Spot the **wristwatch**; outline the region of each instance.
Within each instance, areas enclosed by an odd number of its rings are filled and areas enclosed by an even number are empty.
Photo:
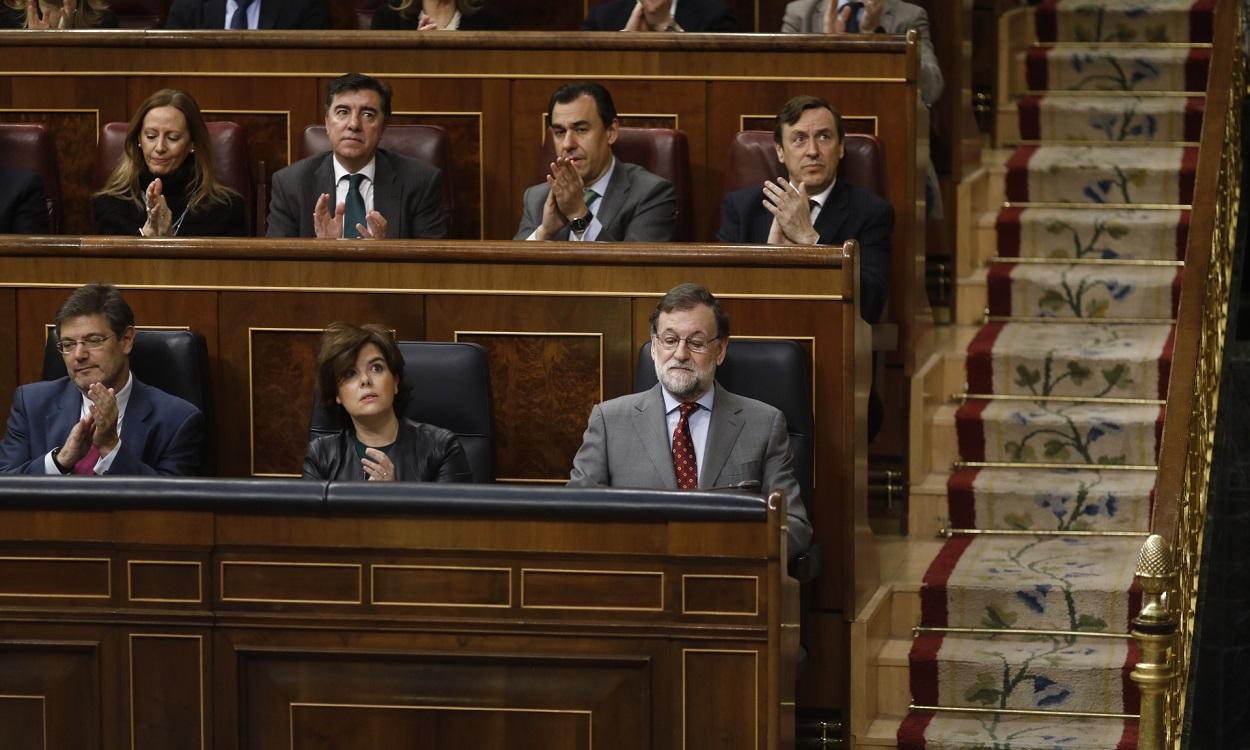
[[[64,467],[57,459],[60,449],[61,451],[62,446],[58,446],[51,451],[52,463],[62,475],[68,474],[70,470]]]
[[[580,235],[587,231],[594,217],[593,212],[588,209],[584,217],[571,219],[569,224],[572,231]]]

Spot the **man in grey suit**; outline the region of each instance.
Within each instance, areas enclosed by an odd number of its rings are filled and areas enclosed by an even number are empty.
[[[905,35],[912,28],[918,32],[920,44],[920,83],[921,97],[926,105],[932,106],[943,90],[943,78],[933,45],[926,11],[919,6],[902,0],[794,0],[786,5],[782,28],[782,33],[845,33]],[[836,1],[836,12],[830,13],[830,3]]]
[[[714,380],[716,367],[724,361],[728,347],[729,319],[711,292],[697,284],[681,284],[666,293],[651,315],[652,355],[659,383],[646,392],[619,397],[593,407],[581,446],[576,456],[568,485],[671,489],[738,489],[766,493],[780,489],[788,499],[788,554],[792,558],[809,549],[812,531],[792,468],[786,422],[781,412],[772,406],[728,392]]]
[[[622,163],[614,157],[611,147],[618,137],[619,119],[608,89],[595,82],[576,82],[559,87],[548,103],[548,125],[556,149],[556,161],[552,162],[545,182],[528,188],[523,197],[523,217],[514,239],[521,240],[671,242],[676,228],[676,194],[671,183],[637,165]]]
[[[445,239],[448,219],[442,207],[443,177],[439,169],[378,147],[391,112],[391,89],[371,76],[351,72],[330,82],[326,98],[325,126],[332,150],[297,162],[273,174],[267,233],[269,237],[302,237],[362,239]]]

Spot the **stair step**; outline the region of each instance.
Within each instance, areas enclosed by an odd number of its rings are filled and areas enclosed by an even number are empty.
[[[1184,96],[1114,97],[1053,92],[1043,96],[1031,95],[1018,99],[1018,138],[1027,141],[1089,141],[1103,144],[1121,142],[1161,143],[1200,141],[1205,98]]]
[[[1008,748],[1018,750],[1129,750],[1137,747],[1137,721],[1109,718],[1089,718],[987,714],[913,712],[899,725],[897,746],[899,750],[985,750],[989,748]]]
[[[1058,401],[970,400],[959,407],[954,415],[960,459],[973,462],[1020,462],[1024,463],[1153,465],[1156,460],[1158,443],[1162,433],[1163,406],[1151,404],[1114,404]]]
[[[1083,42],[1196,43],[1213,41],[1214,0],[1150,0],[1148,14],[1142,14],[1143,2],[1104,2],[1096,4],[1084,1],[1047,0],[1036,7],[1034,20],[1037,40],[1042,42],[1067,41]]]
[[[1016,54],[1014,73],[1023,74],[1023,85],[1015,91],[1096,91],[1132,93],[1151,92],[1206,91],[1211,55],[1210,47],[1101,47],[1094,45],[1077,47],[1040,45]]]
[[[1001,262],[990,267],[987,277],[987,304],[991,316],[1003,317],[1016,316],[1031,317],[1137,319],[1169,319],[1175,316],[1179,301],[1182,275],[1181,268],[1143,265],[1037,264]]]
[[[962,529],[1069,530],[1148,531],[1155,477],[1153,472],[1128,472],[1099,470],[985,469],[967,468],[953,473],[947,481],[948,509],[951,527]]]
[[[1186,210],[1153,210],[1107,209],[1075,206],[1071,208],[1008,208],[998,212],[994,218],[997,237],[997,254],[1002,257],[1149,260],[1183,260],[1188,237],[1190,212]]]
[[[1129,204],[1186,205],[1192,203],[1198,153],[1197,147],[1092,145],[1055,146],[1021,146],[1009,161],[1006,179],[1006,200],[1017,203]]]

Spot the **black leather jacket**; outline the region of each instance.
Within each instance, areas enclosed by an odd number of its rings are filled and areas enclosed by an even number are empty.
[[[454,433],[445,429],[407,419],[401,419],[395,445],[389,456],[395,467],[396,481],[472,482],[472,474],[464,451]],[[308,444],[302,477],[323,480],[363,480],[367,479],[356,453],[354,430],[346,429],[335,434],[318,437]]]

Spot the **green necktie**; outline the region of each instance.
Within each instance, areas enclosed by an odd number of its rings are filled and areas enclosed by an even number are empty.
[[[588,188],[584,190],[583,196],[585,205],[589,208],[600,196],[595,190]]]
[[[366,176],[362,174],[350,174],[349,183],[345,204],[345,211],[343,227],[343,237],[349,239],[358,238],[357,224],[365,224],[365,204],[360,187]]]

